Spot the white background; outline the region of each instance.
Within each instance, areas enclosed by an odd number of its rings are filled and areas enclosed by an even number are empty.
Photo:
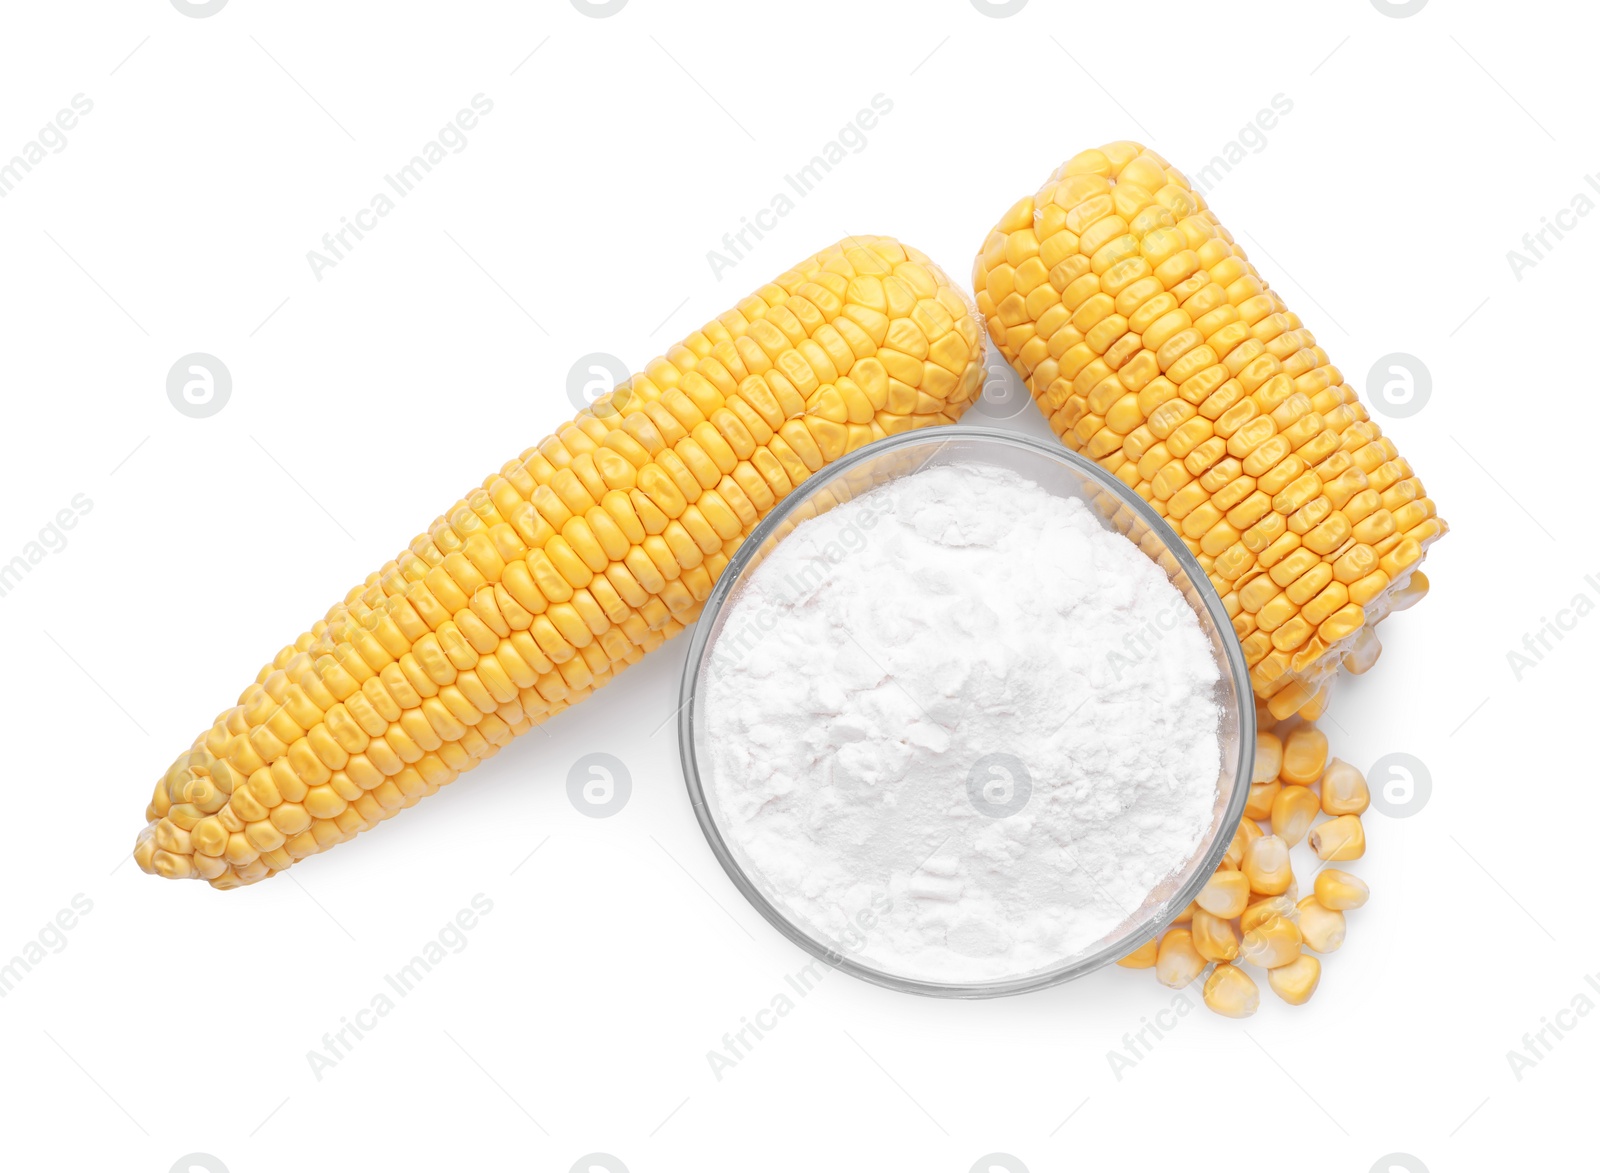
[[[95,107],[0,203],[5,414],[0,469],[0,562],[81,492],[94,507],[0,605],[6,762],[0,960],[20,950],[79,893],[94,907],[0,1002],[0,1161],[6,1168],[165,1171],[196,1151],[229,1171],[480,1168],[568,1170],[583,1153],[611,1153],[631,1170],[969,1169],[982,1154],[1008,1153],[1028,1169],[1262,1166],[1364,1171],[1397,1150],[1429,1169],[1509,1169],[1588,1135],[1600,1025],[1591,1014],[1518,1080],[1506,1057],[1600,972],[1590,874],[1596,813],[1591,616],[1518,682],[1506,654],[1581,591],[1595,599],[1593,294],[1600,216],[1589,216],[1518,280],[1505,256],[1600,171],[1593,121],[1591,33],[1578,6],[1436,4],[1398,20],[1367,3],[1095,6],[1039,0],[1000,20],[961,0],[717,4],[639,0],[600,20],[561,0],[445,6],[234,2],[205,20],[138,2],[9,6],[0,40],[0,160],[21,149],[79,92]],[[155,778],[271,654],[485,474],[568,416],[567,370],[580,355],[606,350],[634,368],[790,264],[847,232],[889,232],[931,254],[964,286],[985,231],[1066,156],[1113,138],[1141,138],[1193,175],[1279,93],[1294,107],[1210,194],[1211,203],[1357,387],[1378,356],[1406,351],[1432,371],[1432,399],[1412,418],[1384,422],[1454,527],[1428,558],[1434,594],[1382,628],[1386,655],[1366,678],[1343,681],[1328,726],[1337,753],[1362,766],[1400,750],[1428,764],[1433,799],[1408,820],[1367,817],[1372,891],[1310,1006],[1264,1005],[1243,1025],[1196,1009],[1119,1079],[1106,1056],[1174,997],[1148,974],[1112,969],[1043,993],[979,1004],[921,1000],[832,975],[719,1083],[705,1056],[807,961],[739,900],[692,821],[671,728],[683,640],[411,813],[276,880],[232,893],[153,879],[125,862]],[[455,954],[319,1082],[306,1057],[478,892],[494,905]],[[750,255],[717,281],[705,256],[881,91],[894,110]],[[316,279],[305,256],[480,92],[495,109],[348,257]],[[186,419],[166,399],[167,369],[193,350],[218,355],[233,373],[232,400],[210,419]],[[627,763],[634,795],[615,818],[587,819],[567,801],[567,769],[594,750]],[[1046,434],[1031,406],[1010,425]]]

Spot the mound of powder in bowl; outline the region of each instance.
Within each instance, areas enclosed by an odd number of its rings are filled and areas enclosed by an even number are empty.
[[[929,982],[974,983],[1016,978],[1056,966],[1112,934],[1199,851],[1212,821],[1220,766],[1218,668],[1198,618],[1164,573],[1128,539],[1104,528],[1087,506],[996,466],[953,463],[898,478],[797,526],[761,563],[732,599],[704,670],[700,738],[707,801],[723,837],[755,885],[784,916],[830,948],[891,975]]]

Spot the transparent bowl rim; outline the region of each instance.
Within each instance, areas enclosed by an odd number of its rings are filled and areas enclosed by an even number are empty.
[[[1248,667],[1228,614],[1207,575],[1172,527],[1132,490],[1095,463],[1062,446],[1015,432],[969,425],[950,425],[905,432],[871,443],[824,466],[791,491],[747,536],[719,577],[692,632],[681,679],[677,724],[681,767],[695,816],[718,862],[747,901],[786,938],[833,968],[885,988],[928,996],[967,998],[999,997],[1042,989],[1085,975],[1132,952],[1162,932],[1195,897],[1221,863],[1248,801],[1256,744],[1256,711]],[[700,675],[717,617],[748,566],[773,532],[823,487],[854,469],[896,449],[924,445],[940,447],[956,440],[1021,448],[1066,466],[1114,497],[1162,540],[1205,605],[1228,661],[1237,708],[1239,756],[1233,788],[1217,833],[1200,855],[1192,877],[1134,930],[1096,950],[1060,966],[1012,978],[983,982],[945,983],[911,978],[865,965],[822,944],[772,904],[749,877],[722,836],[705,796],[695,745],[695,725]]]

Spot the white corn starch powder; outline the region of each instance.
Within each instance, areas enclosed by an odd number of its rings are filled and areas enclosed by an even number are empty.
[[[706,790],[724,837],[763,894],[789,918],[840,952],[894,975],[936,982],[991,981],[1048,969],[1109,936],[1198,852],[1213,817],[1220,763],[1216,662],[1195,614],[1163,572],[1127,538],[1105,530],[1086,506],[1000,468],[973,464],[929,468],[889,483],[798,526],[761,564],[733,602],[706,669],[703,720],[709,756]]]

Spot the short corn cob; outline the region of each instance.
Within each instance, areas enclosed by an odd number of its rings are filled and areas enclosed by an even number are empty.
[[[1328,681],[1342,661],[1355,672],[1368,667],[1379,649],[1370,629],[1389,612],[1415,602],[1427,588],[1417,568],[1427,547],[1446,531],[1423,487],[1301,322],[1265,283],[1186,178],[1136,143],[1120,142],[1079,154],[1057,170],[1040,192],[1015,204],[986,239],[973,270],[977,304],[995,344],[1021,375],[1063,443],[1090,456],[1139,493],[1181,533],[1225,603],[1250,665],[1253,685],[1276,717],[1320,715]]]
[[[531,726],[578,702],[694,620],[715,579],[758,520],[799,483],[838,456],[891,433],[954,420],[982,387],[983,334],[966,296],[922,254],[888,238],[849,238],[806,260],[688,338],[484,482],[279,654],[158,781],[134,855],[143,870],[174,878],[200,877],[223,889],[262,879],[366,830],[445,785]]]

